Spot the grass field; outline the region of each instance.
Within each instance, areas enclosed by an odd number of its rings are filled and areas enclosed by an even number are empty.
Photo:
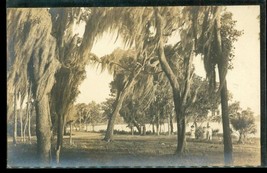
[[[212,142],[191,140],[193,139],[187,139],[187,147],[185,155],[181,158],[177,158],[174,154],[176,147],[176,135],[168,136],[146,136],[114,135],[114,141],[108,143],[102,140],[104,136],[102,133],[81,132],[74,132],[73,137],[74,144],[70,145],[67,135],[64,139],[64,147],[62,150],[62,159],[60,165],[51,165],[54,167],[97,167],[178,167],[183,166],[187,167],[192,166],[223,166],[223,145],[221,141],[215,138]],[[8,157],[7,161],[8,167],[39,167],[36,163],[36,142],[29,144],[20,143],[16,146],[13,146],[11,140],[8,140],[8,149],[7,151]],[[234,161],[234,166],[260,166],[260,139],[252,139],[245,144],[237,144],[235,140],[233,141]]]

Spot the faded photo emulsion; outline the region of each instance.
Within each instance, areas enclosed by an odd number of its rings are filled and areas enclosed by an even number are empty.
[[[172,6],[126,7],[88,7],[48,8],[7,8],[7,140],[7,168],[28,168],[61,167],[65,168],[142,167],[159,167],[252,166],[261,166],[260,129],[260,5],[241,6]]]

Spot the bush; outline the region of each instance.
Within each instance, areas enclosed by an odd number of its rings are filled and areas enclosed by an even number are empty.
[[[187,133],[184,135],[189,136],[191,135],[191,132],[185,132]]]
[[[219,129],[216,129],[212,130],[212,135],[215,136],[219,133]]]
[[[204,130],[203,127],[197,127],[195,133],[195,135],[196,139],[200,139],[203,138],[204,134]]]

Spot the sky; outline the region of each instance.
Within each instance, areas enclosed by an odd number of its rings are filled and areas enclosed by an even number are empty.
[[[242,108],[245,109],[249,106],[258,116],[260,113],[260,42],[259,37],[260,29],[258,17],[260,10],[259,6],[232,6],[226,8],[233,13],[233,19],[237,20],[236,29],[245,31],[235,44],[235,58],[233,62],[234,69],[229,71],[228,70],[227,79],[228,88],[233,95],[233,101],[239,101]],[[106,72],[100,73],[100,71],[89,65],[86,67],[87,77],[80,86],[80,93],[77,99],[76,103],[88,103],[94,100],[98,103],[105,101],[109,96],[110,91],[109,84],[112,80],[112,76]],[[114,44],[115,38],[106,33],[94,45],[91,52],[100,57],[104,55],[112,53],[114,49],[121,47],[121,42],[120,37]],[[205,78],[205,72],[201,58],[195,58],[194,63],[196,67],[195,73]]]

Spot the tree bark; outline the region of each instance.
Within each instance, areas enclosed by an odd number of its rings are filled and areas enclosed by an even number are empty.
[[[185,133],[186,128],[185,130],[186,125],[185,118],[181,119],[178,123],[177,121],[177,127],[178,131],[177,136],[178,134],[177,138],[178,136],[178,142],[176,154],[180,156],[184,153],[185,146],[186,142]]]
[[[49,165],[51,160],[51,123],[48,97],[47,96],[43,96],[41,100],[37,101],[36,102],[36,126],[37,146],[37,154],[41,165]]]
[[[17,141],[17,110],[16,106],[17,100],[16,96],[17,92],[16,94],[16,89],[15,87],[14,96],[14,117],[13,122],[14,120],[13,129],[13,143],[16,147]]]
[[[228,97],[227,84],[226,79],[224,79],[223,74],[222,72],[223,70],[221,66],[222,65],[218,65],[219,70],[219,74],[220,82],[222,85],[221,92],[220,90],[221,98],[221,102],[222,118],[223,132],[224,150],[224,161],[226,165],[231,165],[233,162],[233,151],[231,135],[230,131],[230,127],[228,109]],[[221,82],[224,80],[224,83],[222,84]]]
[[[105,141],[110,142],[112,139],[114,126],[115,120],[122,106],[122,104],[125,98],[136,81],[135,80],[135,79],[141,71],[142,68],[140,66],[136,71],[132,72],[132,73],[129,78],[129,81],[127,82],[122,90],[118,92],[117,97],[115,103],[115,107],[110,118],[109,119],[107,128],[106,133],[104,139]]]

